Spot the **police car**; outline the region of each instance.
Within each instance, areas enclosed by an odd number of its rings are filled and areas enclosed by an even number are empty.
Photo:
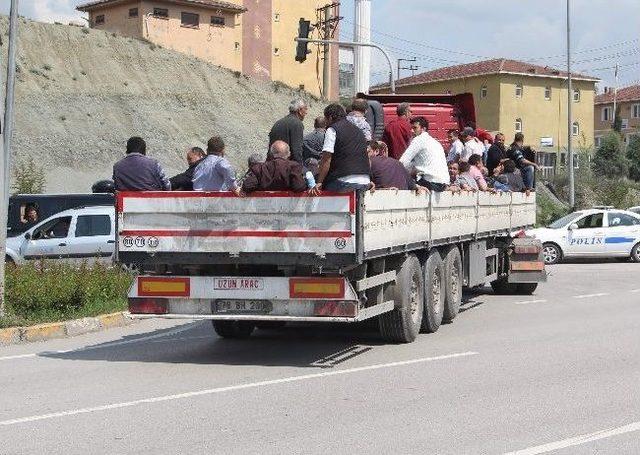
[[[576,257],[629,257],[635,262],[640,262],[640,215],[629,211],[612,209],[607,207],[597,207],[593,209],[574,212],[563,217],[552,223],[546,228],[532,229],[525,233],[540,240],[543,245],[543,256],[546,264],[554,264],[560,262],[563,258]]]
[[[46,259],[52,261],[78,262],[87,261],[111,262],[115,247],[115,210],[113,206],[94,206],[65,210],[46,219],[27,230],[24,234],[6,240],[6,256],[5,261],[17,264],[22,264],[30,260]]]

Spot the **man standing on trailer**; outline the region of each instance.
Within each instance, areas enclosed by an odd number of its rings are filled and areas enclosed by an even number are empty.
[[[298,98],[291,101],[289,108],[289,114],[276,122],[273,126],[269,134],[269,147],[278,140],[283,141],[288,144],[291,150],[291,159],[303,165],[303,146],[304,128],[303,121],[306,116],[308,111],[308,107],[306,103],[303,99]]]
[[[400,161],[410,173],[414,168],[417,174],[417,184],[423,186],[431,191],[440,192],[445,191],[449,185],[450,181],[449,171],[448,171],[445,152],[441,144],[428,133],[429,122],[421,116],[411,120],[412,129],[415,136],[411,143],[400,159]]]
[[[381,140],[386,143],[388,147],[388,152],[389,156],[399,160],[407,148],[412,139],[412,129],[410,121],[411,115],[411,109],[410,104],[405,102],[398,105],[396,110],[397,114],[397,118],[390,121],[385,129]]]
[[[328,127],[326,133],[316,186],[309,191],[313,195],[317,195],[322,190],[338,192],[348,192],[356,190],[366,190],[371,187],[370,174],[370,165],[367,150],[367,142],[361,130],[347,119],[345,109],[339,104],[334,103],[326,107],[324,112]]]

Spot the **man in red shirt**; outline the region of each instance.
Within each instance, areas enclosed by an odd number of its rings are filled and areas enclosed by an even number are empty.
[[[388,153],[390,157],[399,160],[413,138],[413,134],[410,122],[411,114],[410,103],[400,103],[397,108],[397,118],[390,121],[385,128],[382,138],[382,141],[386,143],[388,147]]]

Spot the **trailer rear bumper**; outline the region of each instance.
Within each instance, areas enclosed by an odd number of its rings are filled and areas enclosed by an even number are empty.
[[[246,321],[260,322],[265,321],[298,322],[345,323],[353,323],[363,321],[393,310],[394,306],[394,301],[389,301],[381,304],[359,310],[354,317],[324,316],[294,316],[278,315],[272,316],[268,315],[244,314],[228,314],[224,315],[220,314],[137,314],[129,313],[130,317],[136,319],[152,319],[156,318],[169,319],[210,320],[223,320]]]
[[[152,318],[275,321],[336,322],[358,322],[392,310],[395,306],[393,301],[367,306],[348,280],[343,277],[241,277],[138,276],[131,288],[129,294],[129,312],[133,318]]]

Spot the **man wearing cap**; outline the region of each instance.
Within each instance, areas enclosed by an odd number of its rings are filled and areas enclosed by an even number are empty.
[[[460,134],[460,138],[464,145],[460,158],[460,161],[464,161],[467,162],[472,155],[476,154],[482,157],[484,153],[484,147],[482,143],[474,136],[474,132],[473,128],[469,127],[465,127]]]

